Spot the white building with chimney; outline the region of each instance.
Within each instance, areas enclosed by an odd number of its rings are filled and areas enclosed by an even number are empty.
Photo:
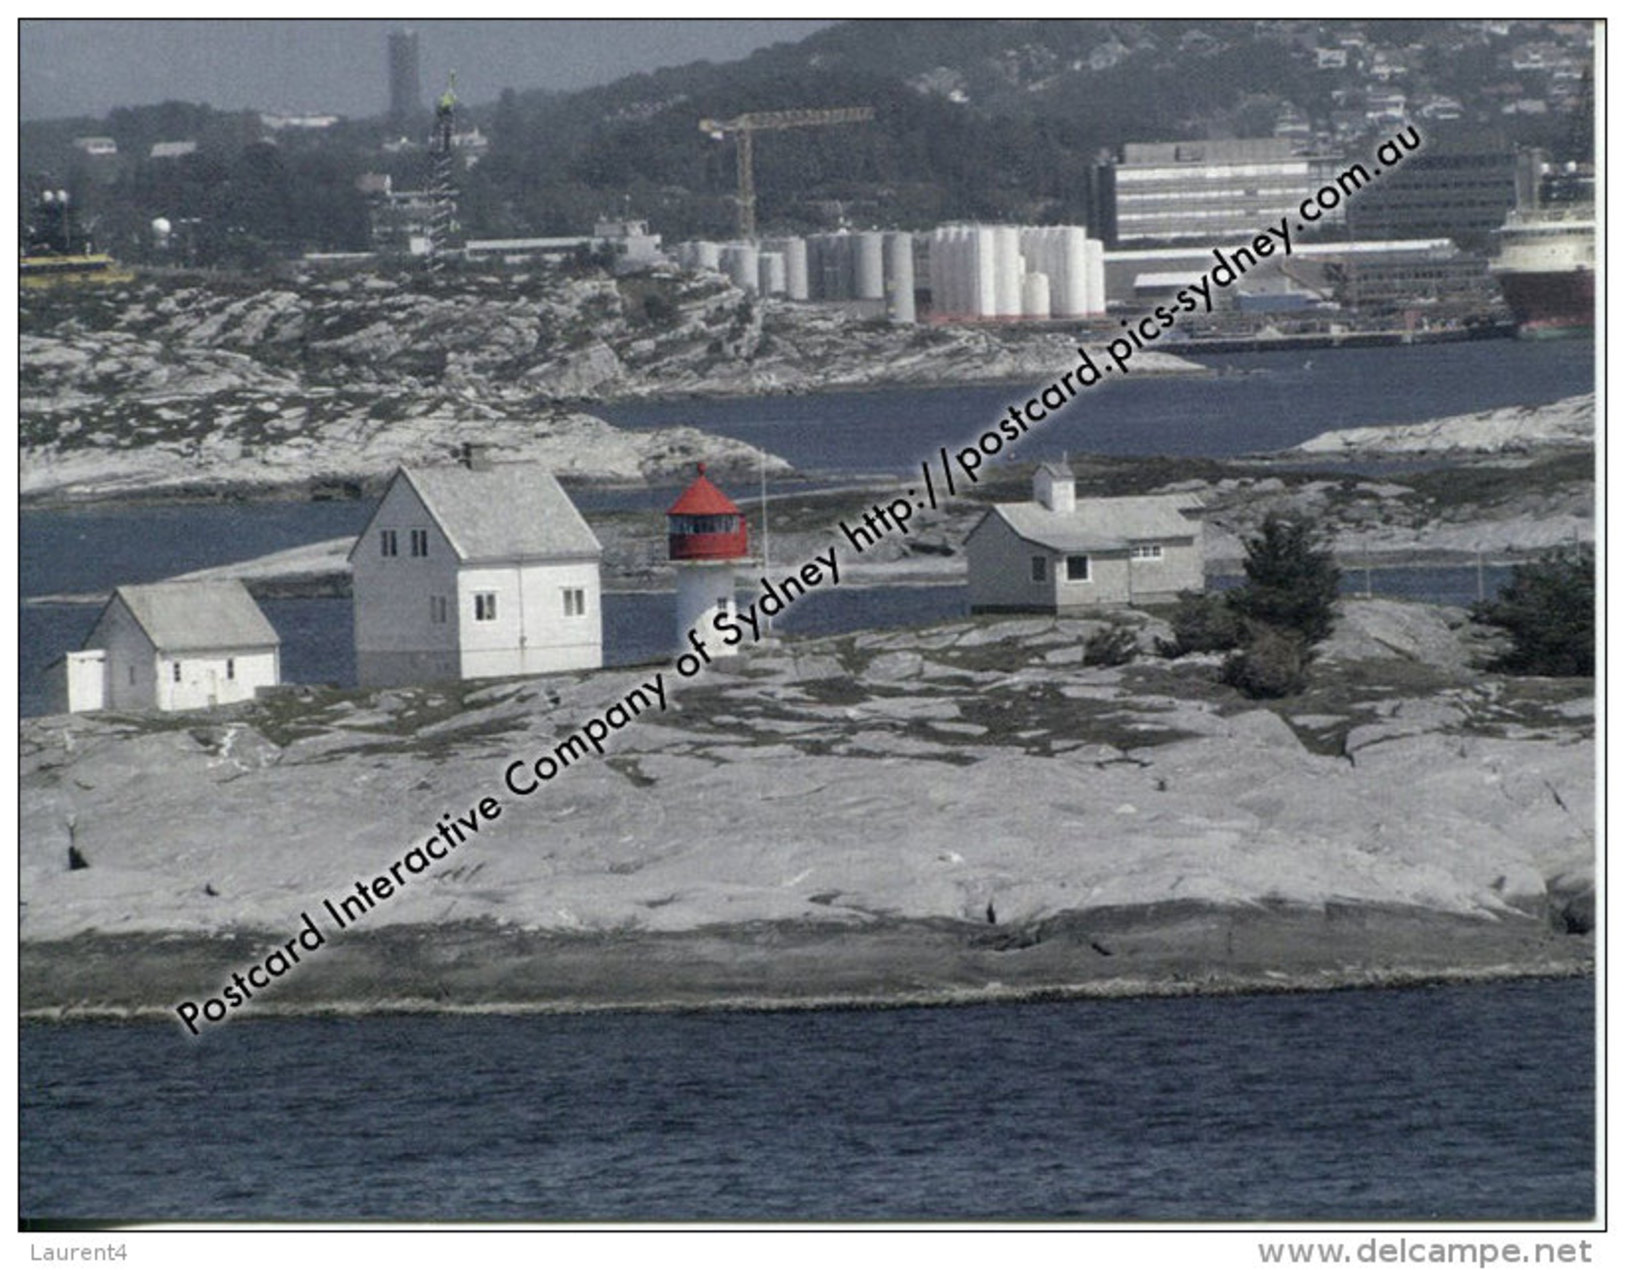
[[[252,699],[259,688],[277,685],[280,673],[280,638],[240,580],[173,582],[117,587],[79,650],[67,654],[57,666],[59,702],[69,711],[198,709]]]
[[[1181,591],[1201,591],[1205,585],[1200,503],[1180,494],[1079,500],[1072,471],[1063,463],[1049,462],[1037,468],[1032,501],[996,504],[979,520],[965,540],[972,612],[1035,611],[1060,613],[1109,606],[1172,602]]]
[[[364,687],[599,668],[602,664],[601,544],[549,470],[533,464],[488,464],[476,453],[461,466],[399,468],[351,553],[357,679]]]

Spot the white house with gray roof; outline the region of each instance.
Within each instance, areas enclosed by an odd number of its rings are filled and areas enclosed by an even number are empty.
[[[164,583],[117,587],[79,651],[67,654],[61,663],[62,693],[67,710],[132,709],[185,710],[252,699],[257,689],[279,683],[280,638],[239,580]]]
[[[402,467],[394,474],[374,515],[350,552],[358,681],[365,687],[588,669],[602,666],[600,542],[550,472],[534,464],[489,464],[474,456],[462,466]]]
[[[1044,463],[1035,474],[1033,501],[995,504],[972,529],[965,544],[969,573],[970,604],[973,612],[1024,611],[1066,612],[1106,606],[1168,602],[1185,590],[1203,590],[1204,570],[1199,503],[1184,495],[1166,495],[1078,500],[1073,472],[1064,463]]]

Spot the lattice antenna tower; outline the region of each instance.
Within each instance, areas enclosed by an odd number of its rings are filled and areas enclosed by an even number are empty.
[[[433,272],[442,268],[457,226],[457,190],[455,180],[455,159],[453,141],[457,100],[455,93],[456,72],[449,75],[447,88],[436,103],[433,135],[431,141],[431,205],[429,225],[429,267]]]

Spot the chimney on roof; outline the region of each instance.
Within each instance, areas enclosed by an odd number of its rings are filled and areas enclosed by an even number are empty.
[[[465,441],[462,445],[460,460],[463,466],[472,471],[486,471],[492,468],[491,445],[484,443]]]
[[[1058,514],[1069,515],[1074,513],[1076,506],[1075,476],[1067,463],[1063,461],[1048,461],[1039,465],[1034,476],[1034,499],[1046,508]]]

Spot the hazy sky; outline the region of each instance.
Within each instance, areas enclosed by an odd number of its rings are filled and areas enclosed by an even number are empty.
[[[19,87],[23,119],[105,114],[111,107],[174,100],[206,103],[217,108],[324,112],[355,116],[383,114],[387,108],[387,32],[408,24],[419,32],[422,88],[426,102],[443,86],[447,70],[457,70],[459,95],[473,103],[493,101],[504,87],[574,90],[628,74],[700,60],[728,61],[772,43],[797,40],[828,23],[821,20],[622,19],[502,20],[72,20],[24,20],[20,30]]]

